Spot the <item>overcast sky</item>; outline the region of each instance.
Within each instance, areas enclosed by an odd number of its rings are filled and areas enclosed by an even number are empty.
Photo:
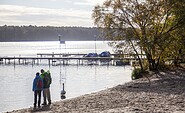
[[[0,26],[7,25],[19,25],[19,26],[23,25],[27,25],[48,26],[77,26],[90,27],[94,26],[92,18],[92,11],[95,5],[100,4],[102,4],[104,0],[0,0]]]

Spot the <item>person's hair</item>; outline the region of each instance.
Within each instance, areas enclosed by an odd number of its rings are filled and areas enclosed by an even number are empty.
[[[41,69],[41,73],[45,72],[44,71],[44,69]]]
[[[41,73],[37,72],[36,75],[39,75]]]

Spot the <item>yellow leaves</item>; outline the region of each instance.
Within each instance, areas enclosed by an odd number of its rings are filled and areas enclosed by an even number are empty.
[[[115,5],[114,3],[113,9],[122,9],[124,5],[121,1],[122,0],[115,0]]]
[[[112,22],[112,14],[108,13],[110,14],[106,14],[105,19],[105,26],[109,27],[110,28],[112,24],[113,20]]]
[[[112,0],[108,0],[103,3],[103,4],[105,8],[110,7],[112,2]]]

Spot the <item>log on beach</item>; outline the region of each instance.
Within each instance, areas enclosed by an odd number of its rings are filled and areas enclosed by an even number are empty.
[[[88,112],[95,113],[117,113],[124,112],[128,113],[143,112],[166,112],[170,113],[179,112],[185,112],[185,70],[179,70],[175,71],[159,72],[160,77],[156,77],[154,74],[151,78],[150,76],[151,81],[150,84],[146,78],[144,78],[132,81],[128,83],[104,90],[94,93],[85,95],[70,99],[68,99],[52,103],[50,106],[45,106],[41,108],[37,109],[30,108],[18,110],[15,110],[8,113],[28,113],[32,112],[55,113],[84,113]]]

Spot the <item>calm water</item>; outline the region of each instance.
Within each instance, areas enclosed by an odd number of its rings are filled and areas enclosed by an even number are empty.
[[[13,64],[8,65],[0,64],[0,91],[1,89],[0,98],[0,112],[10,111],[14,109],[18,109],[33,106],[33,97],[32,86],[33,78],[35,77],[35,73],[42,68],[46,70],[50,70],[52,74],[53,81],[51,87],[51,91],[52,101],[57,101],[61,100],[60,97],[60,92],[62,88],[62,83],[65,83],[65,89],[67,93],[66,94],[67,99],[90,93],[95,92],[124,83],[130,81],[130,74],[132,70],[130,66],[121,67],[119,66],[86,66],[88,65],[80,66],[74,65],[62,66],[58,66],[38,65],[18,65],[14,66]],[[61,45],[57,42],[0,42],[0,56],[34,56],[38,53],[53,53],[51,52],[57,53],[61,52],[62,53],[86,53],[95,51],[95,45],[96,43],[97,52],[99,53],[105,50],[112,52],[112,48],[108,47],[107,42],[66,42],[66,45]]]

